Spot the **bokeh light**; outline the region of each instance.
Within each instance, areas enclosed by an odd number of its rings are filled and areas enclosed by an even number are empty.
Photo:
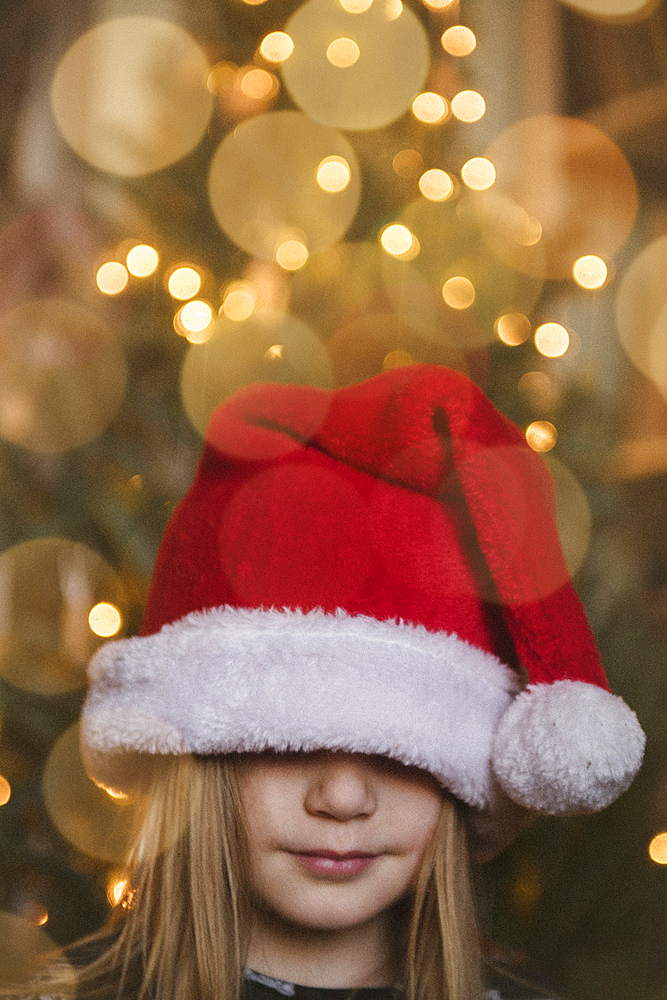
[[[622,20],[635,19],[641,16],[646,16],[654,10],[657,0],[562,0],[569,6],[582,13],[594,18],[602,20]]]
[[[279,85],[277,78],[267,71],[261,68],[253,67],[247,69],[241,74],[239,84],[240,88],[244,95],[254,101],[264,101],[277,90]]]
[[[294,46],[292,39],[286,32],[280,31],[274,31],[265,36],[260,45],[260,51],[262,55],[267,61],[275,63],[280,63],[289,58],[293,50]]]
[[[568,332],[561,324],[549,322],[536,327],[534,338],[536,347],[541,354],[549,358],[555,358],[560,357],[565,354],[569,346],[570,340]]]
[[[446,281],[443,286],[442,291],[443,298],[447,305],[454,309],[461,310],[469,308],[475,302],[475,291],[474,286],[468,278],[461,276],[454,276]]]
[[[458,0],[423,0],[425,6],[429,9],[440,12],[458,4]]]
[[[497,200],[495,206],[479,213],[479,224],[490,249],[511,266],[539,278],[562,279],[571,277],[573,262],[582,256],[594,254],[604,259],[610,258],[626,240],[634,224],[638,206],[637,186],[629,163],[617,145],[604,133],[584,120],[554,115],[541,115],[517,121],[497,137],[485,153],[494,164],[497,176],[494,190]],[[531,234],[530,220],[537,222]]]
[[[51,749],[43,772],[42,785],[44,801],[51,820],[62,835],[79,850],[103,861],[121,863],[127,855],[132,831],[132,807],[128,800],[114,799],[90,780],[86,774],[79,750],[80,734],[78,722],[67,729]]]
[[[287,241],[298,240],[310,254],[316,254],[342,237],[355,215],[360,195],[360,175],[355,154],[349,142],[337,131],[315,122],[296,112],[272,112],[254,117],[242,123],[226,136],[213,157],[209,178],[209,196],[212,208],[219,225],[238,246],[257,257],[275,261],[278,249]],[[318,184],[318,172],[323,160],[335,157],[346,162],[350,173],[349,183],[333,197]]]
[[[51,100],[54,116],[64,139],[79,156],[100,170],[128,178],[158,171],[182,158],[197,145],[205,133],[213,107],[213,98],[206,86],[209,66],[203,51],[182,27],[161,18],[130,16],[106,21],[88,30],[71,45],[57,67],[51,86]]]
[[[556,444],[558,435],[556,427],[549,421],[543,420],[539,420],[531,423],[527,428],[525,434],[527,443],[535,452],[545,453],[551,450]]]
[[[65,300],[44,298],[23,304],[5,313],[0,319],[0,436],[15,444],[38,452],[59,452],[83,445],[100,435],[116,415],[124,394],[126,381],[125,357],[112,328],[93,311],[77,303]]]
[[[114,605],[108,602],[98,602],[91,610],[88,617],[89,624],[91,629],[97,636],[104,637],[110,637],[118,633],[122,624],[122,616],[118,608]]]
[[[412,104],[412,111],[415,117],[420,121],[427,124],[435,124],[445,119],[447,115],[447,105],[444,99],[438,94],[431,92],[425,92],[418,95],[414,100]]]
[[[127,268],[130,273],[137,277],[146,277],[155,272],[159,262],[159,256],[156,250],[151,246],[144,244],[140,244],[135,246],[128,252],[126,260]]]
[[[118,294],[124,290],[128,283],[128,271],[122,263],[114,261],[109,261],[104,264],[98,269],[96,277],[96,282],[100,291],[107,295],[114,295]]]
[[[392,159],[392,167],[395,173],[404,178],[414,178],[420,174],[424,167],[424,162],[420,153],[414,149],[406,148],[398,152]]]
[[[334,66],[341,68],[348,68],[356,63],[360,55],[360,51],[358,45],[352,39],[346,38],[338,38],[331,42],[327,49],[326,55],[329,62]]]
[[[197,294],[201,286],[201,276],[194,268],[187,266],[179,266],[172,271],[168,278],[167,285],[169,293],[175,298],[179,300],[184,300],[192,298]]]
[[[436,168],[424,172],[419,180],[419,188],[422,194],[429,200],[438,202],[443,201],[450,197],[454,191],[454,187],[452,179],[446,172]]]
[[[349,183],[351,177],[350,166],[343,157],[331,156],[325,158],[319,165],[317,171],[317,182],[322,189],[332,193],[336,193],[343,190]]]
[[[86,682],[85,665],[101,643],[90,627],[89,616],[92,607],[104,599],[121,609],[125,600],[124,590],[120,580],[100,555],[80,544],[58,538],[40,538],[18,544],[0,554],[0,595],[3,611],[0,621],[0,675],[16,687],[42,695],[57,694],[82,687]]]
[[[308,258],[308,251],[304,243],[299,240],[289,239],[280,244],[276,251],[276,260],[279,265],[286,270],[291,271],[297,270],[304,266]]]
[[[493,163],[489,160],[483,157],[473,157],[464,164],[461,170],[461,175],[466,186],[476,191],[484,191],[494,184],[496,177],[496,172]]]
[[[183,363],[181,378],[181,394],[185,411],[193,425],[203,437],[211,413],[219,403],[244,385],[260,381],[298,382],[328,387],[332,385],[331,368],[324,346],[309,327],[294,317],[262,311],[253,313],[246,321],[240,322],[221,317],[215,325],[213,336],[204,344],[190,347]],[[276,344],[283,346],[282,356],[269,365],[265,359],[266,352]]]
[[[515,312],[504,314],[497,319],[494,327],[499,339],[509,346],[518,346],[526,341],[531,333],[531,324],[528,318],[524,314]]]
[[[404,350],[396,349],[388,353],[383,360],[382,371],[388,371],[395,368],[408,366],[414,364],[414,359],[410,353]]]
[[[402,255],[409,251],[413,243],[414,236],[407,227],[399,224],[394,224],[385,228],[381,234],[380,241],[384,249],[389,253],[396,256]]]
[[[628,267],[619,285],[616,300],[616,325],[621,343],[629,358],[640,371],[653,381],[663,396],[667,399],[667,283],[664,278],[667,273],[667,236],[662,236],[645,247]]]
[[[447,29],[443,34],[441,38],[441,43],[446,52],[457,57],[463,57],[468,55],[476,48],[476,38],[473,32],[468,28],[462,25],[455,25]]]
[[[589,551],[593,527],[592,511],[586,494],[580,482],[567,466],[549,452],[545,457],[554,482],[556,505],[556,520],[559,537],[567,568],[571,577],[575,575],[583,563]],[[557,433],[550,423],[543,438],[546,443],[552,440],[556,443]],[[537,448],[533,450],[547,452],[546,448]]]
[[[396,4],[388,6],[378,0],[359,12],[350,12],[337,0],[307,0],[288,21],[285,30],[294,41],[294,51],[281,68],[284,82],[294,100],[310,118],[323,124],[347,130],[377,129],[387,125],[408,110],[425,79],[429,63],[429,46],[425,30],[413,12]],[[333,44],[352,39],[360,57],[350,63],[352,48],[342,63],[332,64],[328,55]],[[346,67],[342,73],[339,64]]]
[[[650,842],[648,852],[651,860],[658,864],[663,865],[667,864],[667,832],[663,832],[653,837]]]
[[[213,317],[213,312],[209,304],[202,300],[192,300],[184,305],[179,312],[180,322],[182,326],[187,332],[194,333],[201,333],[211,324]]]
[[[21,985],[25,992],[25,985],[37,972],[46,954],[56,949],[54,943],[42,928],[24,917],[11,913],[0,911],[0,984],[5,987]],[[60,967],[64,974],[67,967],[64,961]],[[72,987],[75,981],[75,975],[72,969]]]
[[[240,322],[246,320],[253,312],[256,302],[255,292],[252,285],[247,282],[232,282],[225,290],[220,313],[233,321]]]
[[[121,904],[126,895],[130,883],[128,878],[124,876],[120,876],[112,873],[107,882],[107,897],[111,906],[115,907]]]
[[[0,806],[6,805],[11,796],[11,787],[9,781],[4,776],[0,775]]]
[[[410,310],[430,325],[440,326],[465,355],[495,340],[493,326],[499,315],[511,312],[530,313],[541,290],[540,282],[515,271],[497,259],[485,245],[475,224],[468,221],[465,194],[462,200],[431,201],[420,195],[404,209],[400,221],[419,240],[420,256],[412,263],[410,274],[401,272],[393,258],[387,260],[387,294],[405,311],[408,301]],[[474,309],[452,310],[445,302],[442,293],[443,284],[449,277],[465,277],[474,286],[475,298]]]
[[[558,399],[559,393],[557,383],[544,372],[532,370],[523,374],[518,383],[518,391],[527,401],[531,408],[545,415],[553,409]]]
[[[451,109],[454,116],[459,120],[466,123],[473,123],[482,118],[486,110],[485,102],[482,96],[477,92],[470,90],[466,90],[458,93],[451,99]]]
[[[573,267],[573,275],[576,282],[582,287],[591,290],[599,288],[605,283],[607,276],[607,269],[606,265],[602,259],[594,255],[585,255],[577,260]]]
[[[340,0],[341,6],[350,13],[357,14],[365,12],[370,7],[373,0]]]

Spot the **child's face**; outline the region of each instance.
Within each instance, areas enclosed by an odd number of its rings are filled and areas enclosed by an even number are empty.
[[[412,886],[424,852],[437,825],[442,803],[442,791],[434,778],[424,772],[381,757],[341,752],[322,751],[313,753],[275,754],[246,754],[240,759],[239,778],[249,844],[252,888],[268,911],[295,925],[312,929],[343,930],[371,922],[404,896]]]

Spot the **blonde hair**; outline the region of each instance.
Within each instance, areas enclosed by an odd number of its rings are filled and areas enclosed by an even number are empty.
[[[72,973],[71,966],[53,965],[33,984],[36,994],[62,997],[117,998],[129,987],[138,1000],[158,995],[161,1000],[239,1000],[251,927],[252,913],[247,883],[246,847],[234,755],[172,758],[156,774],[141,806],[137,836],[127,863],[131,884],[107,927],[82,944],[98,955]],[[464,825],[454,801],[445,794],[438,826],[424,857],[418,876],[410,918],[410,903],[406,905],[404,980],[406,1000],[479,1000],[482,995],[479,956]]]

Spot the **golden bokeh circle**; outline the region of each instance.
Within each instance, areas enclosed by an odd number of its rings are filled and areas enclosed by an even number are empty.
[[[278,248],[289,240],[299,241],[305,246],[309,255],[317,254],[341,238],[354,218],[360,197],[360,174],[355,153],[347,139],[338,131],[316,122],[297,112],[279,111],[256,116],[242,123],[226,136],[213,157],[209,177],[209,199],[218,224],[234,243],[251,254],[264,259],[275,260]],[[333,192],[324,190],[317,182],[318,170],[323,160],[330,157],[339,157],[349,165],[350,179],[343,189]]]
[[[568,6],[596,20],[609,21],[632,21],[647,17],[655,8],[660,0],[563,0]]]
[[[667,864],[667,832],[662,832],[652,838],[649,845],[648,852],[651,859],[656,863],[662,865]]]
[[[663,396],[667,399],[667,283],[664,278],[667,273],[667,236],[662,236],[645,247],[634,259],[625,272],[619,285],[616,300],[616,325],[620,341],[629,358],[640,371],[653,381]]]
[[[79,723],[75,723],[64,732],[51,749],[42,775],[42,788],[45,805],[52,821],[62,835],[80,851],[104,861],[118,864],[124,861],[129,850],[133,821],[131,800],[111,796],[103,789],[96,786],[87,776],[79,751],[80,735]]]
[[[499,316],[508,313],[529,314],[541,290],[541,282],[518,272],[500,261],[488,248],[481,237],[478,226],[468,220],[465,203],[448,200],[437,202],[420,197],[407,205],[399,221],[416,237],[421,251],[410,266],[426,286],[421,292],[418,301],[410,304],[423,316],[428,303],[430,289],[434,322],[446,329],[455,329],[454,340],[465,354],[496,340],[494,326]],[[460,283],[468,291],[468,296],[456,301],[467,305],[462,309],[452,309],[443,296],[443,287],[451,278],[466,278],[474,290],[474,300],[470,302],[470,286]],[[400,275],[394,274],[392,283],[396,289],[400,288]]]
[[[563,356],[568,349],[570,342],[570,337],[568,332],[561,324],[553,322],[546,322],[537,327],[534,335],[535,345],[540,353],[544,356],[550,358],[557,358]]]
[[[474,34],[468,27],[461,25],[454,25],[445,30],[441,37],[441,43],[445,51],[449,54],[458,57],[463,57],[470,54],[476,47],[477,42]]]
[[[97,285],[100,291],[107,295],[114,295],[118,294],[124,290],[128,283],[128,270],[122,263],[115,261],[108,261],[101,266],[97,271],[96,280]]]
[[[495,166],[494,203],[487,202],[479,214],[479,222],[487,242],[494,252],[513,267],[540,278],[561,279],[570,277],[575,259],[592,254],[608,260],[623,245],[634,225],[638,207],[638,192],[632,169],[618,146],[603,132],[583,120],[555,115],[541,115],[520,120],[512,125],[493,141],[485,155]]]
[[[586,493],[578,479],[564,463],[550,453],[545,455],[545,459],[552,475],[554,482],[556,505],[556,521],[561,545],[570,576],[574,576],[586,558],[591,542],[593,523],[592,512]],[[551,440],[553,435],[548,435],[546,440]]]
[[[233,321],[222,315],[215,324],[213,334],[204,344],[191,346],[184,360],[181,375],[181,396],[186,414],[197,431],[204,437],[210,416],[217,405],[241,387],[256,382],[266,381],[306,383],[328,388],[332,385],[331,367],[324,346],[308,326],[293,316],[256,311],[244,321]],[[281,345],[281,350],[268,353],[275,345]]]
[[[58,538],[38,538],[18,544],[0,554],[0,596],[4,610],[0,632],[0,675],[16,687],[42,695],[57,694],[82,687],[86,684],[85,665],[102,643],[89,624],[89,614],[96,604],[106,600],[122,610],[125,604],[124,588],[118,577],[101,556],[82,544]]]
[[[294,41],[294,51],[281,68],[285,85],[298,105],[315,121],[346,130],[364,130],[384,127],[406,112],[421,88],[429,66],[429,47],[426,32],[413,12],[376,2],[355,13],[347,9],[337,0],[307,0],[288,21],[285,30]],[[344,69],[331,64],[327,55],[330,44],[341,38],[350,39],[359,50],[359,57]]]
[[[84,160],[100,170],[125,177],[141,176],[161,169],[181,159],[197,145],[205,133],[213,108],[213,98],[206,86],[209,65],[203,50],[183,28],[172,22],[156,17],[128,16],[103,22],[86,31],[68,49],[57,67],[51,86],[51,103],[55,119],[66,142]]]
[[[75,302],[62,299],[38,299],[18,306],[0,318],[0,436],[13,443],[37,452],[61,452],[87,443],[103,432],[117,413],[125,391],[126,379],[125,356],[111,327],[93,311]]]
[[[606,265],[602,259],[595,255],[584,255],[575,261],[573,268],[573,276],[578,285],[586,289],[591,290],[600,288],[606,282],[608,271]]]
[[[525,435],[527,442],[532,449],[537,452],[544,453],[548,452],[555,446],[558,436],[556,427],[550,421],[542,420],[538,420],[532,422],[526,429]]]

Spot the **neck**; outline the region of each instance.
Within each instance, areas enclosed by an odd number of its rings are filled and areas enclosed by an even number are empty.
[[[329,988],[362,988],[394,985],[398,977],[395,944],[398,936],[390,918],[385,914],[362,926],[342,930],[312,929],[281,923],[274,915],[266,916],[258,915],[252,930],[247,963],[252,970],[283,980],[305,986]]]

